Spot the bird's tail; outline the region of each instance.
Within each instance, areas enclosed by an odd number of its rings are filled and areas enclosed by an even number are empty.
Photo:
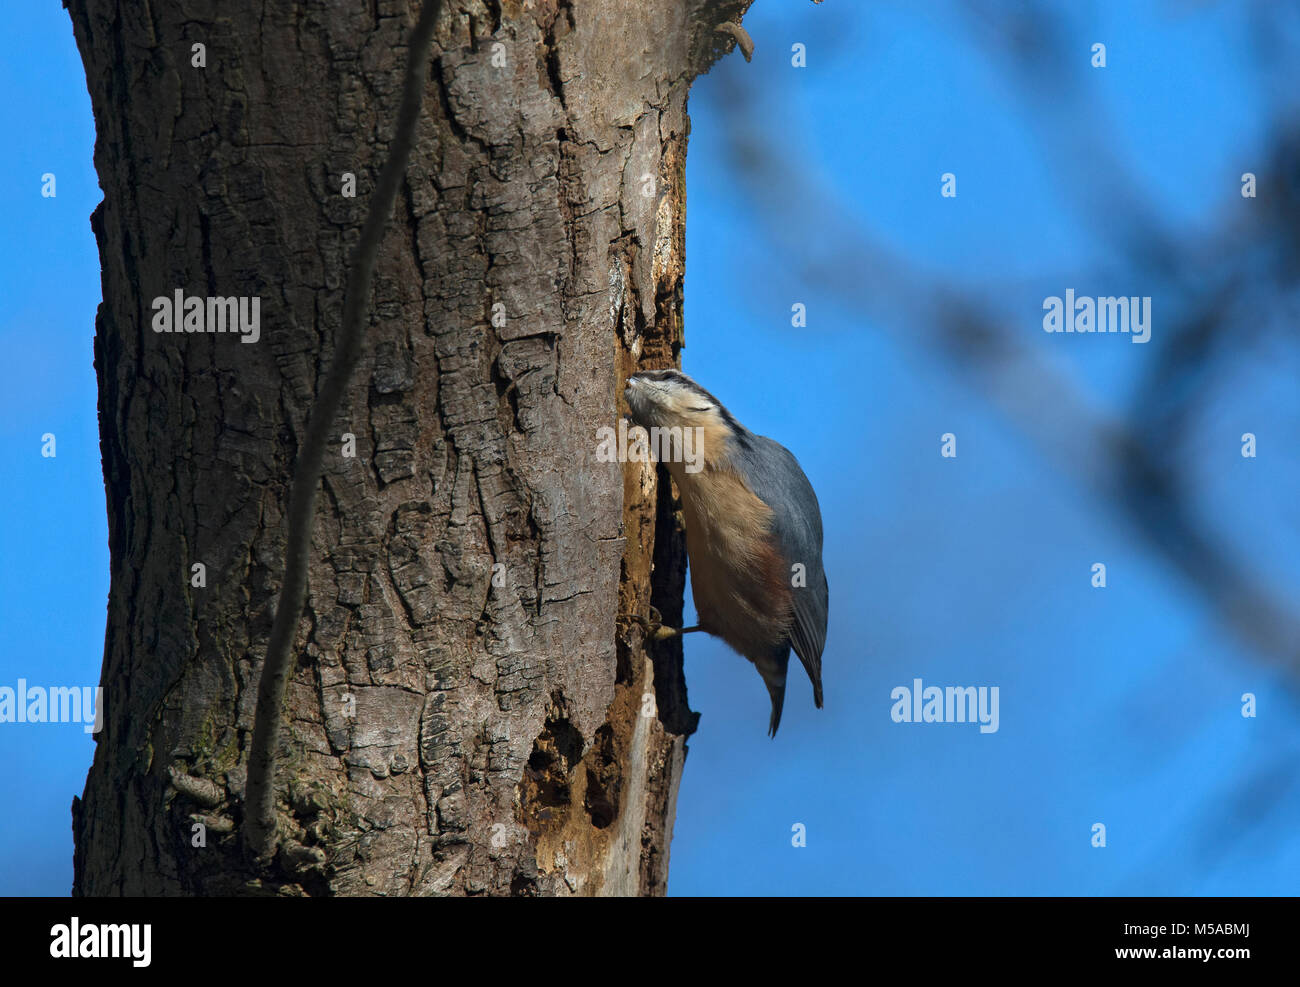
[[[786,685],[789,651],[787,646],[783,653],[764,655],[754,662],[768,690],[771,700],[772,708],[769,726],[769,737],[775,737],[781,719]]]
[[[785,690],[785,684],[775,684],[765,679],[770,696],[772,706],[769,727],[769,736],[774,738],[780,723],[782,713]]]

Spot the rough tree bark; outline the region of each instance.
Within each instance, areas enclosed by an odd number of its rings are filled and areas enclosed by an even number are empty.
[[[617,423],[620,381],[637,368],[675,365],[682,340],[687,93],[692,80],[735,42],[715,25],[738,21],[751,0],[460,0],[444,5],[415,149],[376,271],[366,352],[343,409],[314,530],[309,598],[288,698],[277,795],[286,843],[270,867],[253,864],[238,843],[253,704],[284,560],[284,505],[297,444],[339,321],[346,263],[392,131],[415,0],[327,3],[322,0],[68,0],[98,127],[95,161],[106,198],[92,217],[104,275],[95,342],[112,579],[102,677],[106,714],[83,799],[74,800],[75,894],[662,894],[677,788],[694,716],[687,707],[679,646],[648,652],[630,616],[657,606],[667,622],[680,621],[685,555],[668,484],[648,466],[597,462],[597,428]],[[261,338],[151,331],[153,298],[186,295],[260,297]],[[341,195],[345,173],[356,174],[357,197]]]

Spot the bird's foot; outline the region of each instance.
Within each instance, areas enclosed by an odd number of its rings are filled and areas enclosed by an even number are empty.
[[[686,628],[676,628],[663,626],[661,615],[655,607],[649,606],[650,617],[633,616],[631,619],[640,626],[649,640],[660,642],[701,630],[698,625]]]
[[[656,641],[667,640],[679,635],[681,631],[675,628],[662,626],[662,618],[656,607],[650,606],[648,619],[639,615],[632,616],[632,620],[640,626],[648,639]]]

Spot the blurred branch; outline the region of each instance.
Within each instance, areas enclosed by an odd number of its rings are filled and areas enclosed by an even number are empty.
[[[1280,193],[1283,214],[1237,228],[1216,229],[1203,243],[1183,243],[1150,207],[1150,200],[1097,133],[1098,119],[1061,65],[1071,62],[1058,49],[1062,32],[1040,5],[966,1],[989,47],[1009,60],[1020,90],[1036,94],[1040,120],[1066,120],[1043,137],[1086,218],[1106,217],[1096,228],[1127,269],[1178,293],[1180,307],[1155,350],[1155,363],[1137,389],[1138,399],[1123,417],[1108,413],[1035,347],[1029,346],[987,296],[918,268],[843,219],[854,213],[848,204],[810,184],[801,163],[784,155],[788,143],[753,139],[773,128],[756,120],[752,90],[722,78],[734,172],[778,250],[792,227],[819,228],[822,255],[787,258],[802,282],[816,284],[930,359],[945,364],[957,379],[985,398],[1057,468],[1108,508],[1117,508],[1151,550],[1173,566],[1240,640],[1289,672],[1293,687],[1300,684],[1300,615],[1283,590],[1254,577],[1213,533],[1209,520],[1197,515],[1176,467],[1190,415],[1201,407],[1224,347],[1265,331],[1269,321],[1251,300],[1265,281],[1283,292],[1295,283],[1300,192]],[[1297,134],[1284,127],[1273,156],[1275,175],[1297,174]]]

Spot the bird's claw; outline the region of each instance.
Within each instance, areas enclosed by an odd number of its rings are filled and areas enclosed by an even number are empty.
[[[662,626],[662,618],[658,610],[650,605],[649,610],[650,615],[649,619],[638,615],[632,617],[632,620],[640,626],[648,638],[655,641],[664,641],[680,635],[681,631],[676,628]]]

